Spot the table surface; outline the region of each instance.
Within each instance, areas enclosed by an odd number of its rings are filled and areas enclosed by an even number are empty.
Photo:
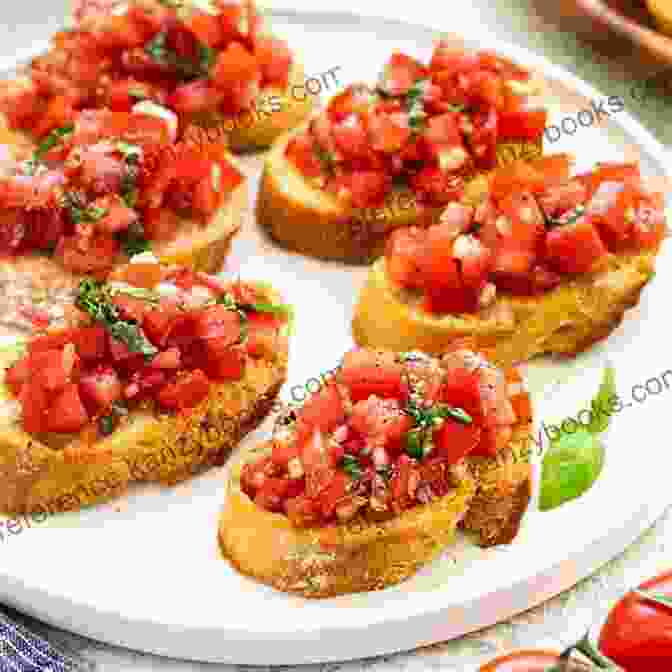
[[[612,602],[628,588],[669,567],[672,556],[672,510],[660,520],[623,554],[575,587],[540,606],[503,623],[460,639],[403,654],[347,663],[303,667],[308,672],[358,672],[365,669],[377,672],[435,670],[448,672],[475,671],[479,664],[511,649],[545,647],[560,648],[580,638],[587,627],[603,618]],[[370,0],[365,6],[349,0],[341,0],[328,6],[398,18],[431,25],[440,30],[477,32],[482,35],[492,34],[500,39],[526,47],[567,68],[593,85],[604,95],[621,95],[629,109],[668,149],[672,148],[672,94],[672,85],[664,85],[640,102],[628,95],[632,87],[647,78],[647,71],[638,55],[628,49],[617,55],[604,56],[574,36],[560,30],[552,20],[539,14],[530,0],[472,0],[472,4],[439,3],[434,0],[414,0],[410,3],[399,0]],[[90,664],[91,669],[100,672],[157,672],[234,671],[235,667],[175,661],[112,647],[30,621],[29,627],[46,634],[53,641]],[[322,2],[297,0],[283,5],[309,9],[320,8]],[[40,19],[42,34],[46,23],[58,25],[58,17],[45,15]]]

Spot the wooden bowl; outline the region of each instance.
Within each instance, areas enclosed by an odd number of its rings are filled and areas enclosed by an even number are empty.
[[[632,47],[634,42],[637,61],[651,61],[672,66],[672,38],[660,33],[658,28],[668,30],[672,35],[672,5],[669,0],[586,0],[561,0],[557,3],[550,3],[546,0],[537,0],[538,11],[548,14],[552,12],[557,22],[565,28],[570,29],[611,53],[632,58]],[[661,11],[661,7],[670,16],[666,21]],[[647,8],[647,4],[649,9],[657,12],[655,19]],[[628,45],[630,50],[623,53]]]

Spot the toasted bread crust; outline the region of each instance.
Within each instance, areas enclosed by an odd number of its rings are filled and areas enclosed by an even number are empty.
[[[276,241],[295,251],[322,259],[342,261],[355,264],[368,263],[382,254],[386,238],[394,229],[413,225],[426,227],[438,222],[443,207],[420,206],[409,190],[397,188],[392,191],[384,205],[378,208],[358,209],[345,205],[333,195],[311,185],[285,158],[285,150],[292,136],[306,130],[304,125],[279,139],[270,151],[265,162],[256,209],[257,219]],[[501,163],[507,163],[519,156],[522,151],[535,155],[541,153],[541,143],[528,143],[504,142],[498,149],[498,158]],[[479,189],[483,180],[472,180],[467,186],[467,199],[472,184]]]
[[[427,226],[438,221],[440,208],[426,208],[421,212],[407,191],[395,190],[388,198],[384,207],[362,211],[344,205],[334,196],[318,188],[312,187],[304,178],[284,157],[285,148],[293,135],[304,130],[304,126],[278,140],[267,156],[263,171],[256,211],[258,221],[275,240],[295,251],[322,259],[343,261],[357,264],[366,263],[382,252],[386,237],[393,229],[413,224]]]
[[[530,498],[532,474],[527,443],[530,429],[529,424],[520,424],[515,429],[511,444],[495,458],[467,458],[456,488],[446,496],[429,504],[415,507],[394,518],[378,521],[359,517],[347,523],[318,528],[294,528],[286,516],[262,510],[240,489],[240,472],[243,464],[266,452],[270,444],[264,444],[245,454],[232,467],[219,524],[219,540],[222,553],[240,572],[285,592],[296,593],[309,598],[320,598],[355,592],[378,590],[404,581],[437,556],[452,542],[458,525],[478,535],[479,543],[484,546],[510,542],[516,535]]]
[[[494,457],[468,457],[466,461],[477,485],[477,491],[461,524],[464,529],[476,534],[479,545],[486,547],[511,543],[518,533],[522,519],[532,495],[532,473],[529,424],[517,429],[509,446]]]
[[[392,286],[386,273],[384,259],[377,260],[360,294],[353,321],[354,340],[361,346],[386,348],[400,351],[419,349],[432,354],[441,354],[456,337],[474,336],[478,348],[486,350],[492,361],[503,366],[525,361],[544,353],[574,355],[610,334],[622,320],[625,311],[637,303],[642,289],[654,272],[656,251],[650,251],[610,256],[606,269],[565,280],[560,286],[539,296],[523,297],[500,294],[493,309],[488,313],[433,318],[403,298],[399,290]]]
[[[270,410],[276,396],[286,377],[286,353],[282,353],[276,361],[250,360],[244,378],[240,381],[214,385],[208,398],[195,408],[184,414],[151,415],[147,413],[136,413],[129,424],[98,443],[94,455],[83,455],[82,460],[68,460],[63,451],[48,447],[16,426],[2,428],[0,432],[0,510],[7,513],[54,512],[78,509],[114,498],[124,491],[134,482],[177,483],[210,466],[220,465],[243,436],[254,429]]]
[[[219,523],[219,543],[224,556],[241,572],[284,592],[294,593],[310,598],[321,598],[350,593],[382,589],[405,580],[438,555],[453,539],[456,528],[475,492],[475,483],[467,470],[456,488],[444,497],[430,504],[409,509],[396,517],[381,521],[374,521],[359,517],[347,523],[318,528],[294,528],[286,516],[262,510],[239,488],[240,462],[233,466]],[[251,459],[257,451],[250,451],[242,460]]]
[[[187,133],[187,139],[191,133],[200,132],[206,135],[212,130],[212,137],[219,139],[226,138],[229,146],[232,150],[240,152],[270,147],[276,139],[306,120],[312,112],[314,105],[314,96],[308,94],[302,100],[298,96],[298,91],[304,82],[305,74],[302,66],[296,63],[290,71],[288,85],[283,89],[276,86],[270,86],[263,89],[253,104],[251,111],[233,115],[213,114],[195,116],[186,122],[193,124]]]

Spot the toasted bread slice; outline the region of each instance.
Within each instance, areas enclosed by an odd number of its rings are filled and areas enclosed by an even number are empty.
[[[278,140],[266,157],[257,205],[257,219],[269,232],[274,239],[290,248],[306,255],[363,264],[382,252],[386,236],[394,229],[412,224],[428,226],[438,220],[441,210],[437,208],[420,209],[409,191],[397,189],[390,194],[384,207],[365,211],[346,206],[334,195],[312,186],[285,157],[285,150],[292,136],[306,130],[304,126]]]
[[[382,589],[407,579],[451,544],[458,525],[475,534],[481,546],[511,542],[516,535],[531,495],[532,470],[529,451],[530,409],[528,393],[517,383],[514,390],[505,380],[521,380],[517,372],[497,372],[483,356],[462,347],[439,361],[416,351],[399,355],[381,351],[355,351],[347,354],[333,383],[314,395],[303,407],[279,419],[272,439],[246,452],[232,466],[219,525],[219,541],[224,555],[241,572],[283,591],[310,597],[327,597],[346,593]],[[487,406],[502,424],[490,435],[474,419],[482,410],[457,411],[462,382],[445,390],[454,405],[451,411],[442,406],[440,390],[458,380],[464,381],[464,391],[477,379],[480,389],[497,390],[498,407]],[[393,397],[384,399],[369,390],[380,390],[383,398],[392,391],[391,361],[403,363],[409,400],[397,407]],[[334,488],[340,479],[347,481],[334,503]],[[428,421],[434,429],[429,440],[422,432]],[[406,436],[394,433],[401,416]],[[447,419],[443,412],[456,413],[461,420]],[[508,400],[514,400],[521,413],[519,418]],[[366,458],[379,466],[368,472]],[[379,476],[381,467],[388,470],[387,477]],[[396,437],[389,443],[385,431]],[[356,389],[358,402],[349,396]]]
[[[532,474],[529,426],[521,426],[515,432],[509,446],[493,457],[469,456],[466,461],[477,485],[477,490],[461,523],[464,529],[475,534],[480,546],[486,547],[511,543],[517,535],[524,514],[527,509],[532,493]]]
[[[268,148],[280,136],[305,121],[314,107],[314,96],[304,93],[303,97],[298,97],[297,90],[303,87],[305,75],[302,65],[294,63],[289,73],[289,80],[286,88],[282,89],[276,86],[269,86],[264,88],[253,103],[250,109],[234,115],[213,114],[196,116],[186,121],[187,127],[185,138],[203,133],[212,138],[226,138],[230,147],[235,151],[242,151]]]
[[[382,207],[362,209],[346,205],[334,195],[310,184],[285,157],[285,150],[292,137],[306,130],[304,125],[279,139],[269,152],[265,161],[256,209],[257,218],[274,239],[291,249],[318,258],[356,263],[367,263],[382,254],[387,236],[395,229],[410,226],[427,226],[438,222],[443,207],[420,206],[409,189],[395,187]],[[504,164],[518,157],[523,150],[532,156],[541,153],[541,143],[524,143],[507,142],[498,147],[498,161]],[[473,180],[475,190],[482,189],[483,178]],[[477,194],[471,196],[467,193],[467,198],[478,199]],[[472,183],[466,185],[468,192]]]
[[[274,354],[267,351],[261,357],[248,357],[243,377],[236,381],[211,384],[208,396],[196,406],[180,413],[160,412],[145,404],[130,412],[127,422],[90,447],[79,444],[76,436],[54,434],[35,436],[26,433],[19,423],[20,404],[5,385],[0,385],[0,511],[10,513],[47,512],[51,513],[77,509],[111,499],[124,491],[134,482],[177,483],[208,467],[221,464],[236,444],[270,412],[273,402],[286,378],[288,351],[288,334],[284,331]],[[22,345],[0,350],[0,369],[5,369],[22,355]],[[277,294],[264,285],[269,300],[275,300]]]
[[[284,592],[296,593],[310,598],[320,598],[349,593],[382,589],[407,579],[435,557],[453,541],[456,529],[476,491],[476,483],[468,471],[464,471],[454,490],[430,504],[409,509],[396,517],[378,521],[359,517],[346,523],[320,528],[294,528],[286,516],[261,509],[240,489],[240,470],[246,459],[253,459],[268,450],[268,444],[248,453],[233,466],[219,523],[219,541],[223,554],[241,573],[251,576]]]
[[[493,306],[479,313],[435,317],[422,310],[415,297],[392,284],[386,271],[384,258],[379,259],[372,267],[361,291],[353,320],[354,340],[361,346],[406,350],[416,348],[434,354],[441,354],[455,338],[474,336],[478,348],[487,350],[489,357],[499,365],[506,366],[527,360],[544,353],[574,355],[609,335],[620,323],[626,310],[637,303],[641,290],[653,275],[656,253],[652,249],[631,254],[609,255],[606,269],[565,279],[561,285],[539,296],[525,297],[501,293]]]

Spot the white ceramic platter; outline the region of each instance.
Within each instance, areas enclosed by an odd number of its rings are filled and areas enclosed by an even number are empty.
[[[538,362],[527,368],[539,422],[557,422],[585,407],[595,392],[606,359],[615,365],[619,392],[626,405],[610,429],[606,467],[595,487],[584,497],[549,513],[530,510],[517,541],[509,547],[484,551],[463,542],[406,584],[380,592],[321,601],[307,601],[283,595],[241,577],[217,554],[216,525],[227,468],[218,469],[173,489],[138,488],[122,501],[74,514],[58,516],[13,535],[5,535],[0,547],[0,599],[49,622],[104,641],[179,658],[243,664],[293,664],[347,659],[394,652],[459,636],[518,613],[571,586],[624,549],[662,513],[671,500],[669,482],[671,460],[665,413],[672,395],[667,388],[640,403],[632,402],[631,388],[672,368],[667,331],[672,283],[668,240],[659,261],[659,273],[622,326],[605,342],[571,363]],[[351,342],[349,323],[356,294],[366,270],[314,261],[284,252],[263,237],[250,214],[234,247],[230,271],[272,280],[298,308],[288,382],[282,394],[288,401],[292,387],[334,366]],[[427,58],[435,35],[431,30],[394,21],[331,13],[275,12],[276,31],[302,53],[309,74],[320,74],[336,67],[340,86],[354,80],[371,80],[392,50],[399,49]],[[665,177],[661,147],[623,110],[600,127],[582,128],[551,147],[576,153],[581,169],[600,159],[639,158],[647,175]],[[507,45],[464,38],[468,47],[490,47],[546,74],[554,121],[588,106],[599,94],[570,74],[525,51]],[[245,158],[255,190],[261,157]]]

